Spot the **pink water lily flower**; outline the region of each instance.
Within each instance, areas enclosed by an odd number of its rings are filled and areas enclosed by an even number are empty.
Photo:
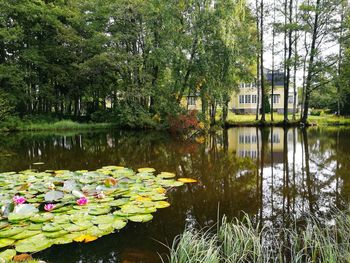
[[[83,206],[87,204],[89,202],[87,198],[86,197],[83,197],[79,198],[76,202],[79,206]]]
[[[52,211],[55,207],[55,205],[50,203],[49,204],[45,204],[44,209],[44,210],[50,212],[48,211]]]
[[[21,196],[20,196],[17,195],[13,197],[13,202],[16,204],[24,204],[26,202],[26,198]]]

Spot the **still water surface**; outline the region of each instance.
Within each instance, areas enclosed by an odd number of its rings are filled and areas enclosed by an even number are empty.
[[[305,212],[310,212],[317,216],[327,214],[332,207],[343,208],[350,197],[350,129],[310,129],[306,130],[274,128],[261,130],[257,128],[233,128],[218,133],[186,141],[173,137],[167,133],[155,132],[139,132],[114,130],[91,132],[57,133],[21,133],[10,135],[2,135],[0,139],[0,171],[18,171],[28,169],[67,169],[71,170],[96,169],[106,165],[122,165],[135,169],[142,167],[152,167],[160,171],[174,172],[179,176],[199,179],[199,184],[191,184],[171,190],[168,194],[171,207],[155,212],[153,221],[145,224],[130,223],[121,232],[104,237],[88,244],[72,244],[51,247],[35,256],[50,262],[138,262],[149,263],[160,262],[158,254],[166,255],[168,250],[163,244],[170,245],[174,237],[182,232],[186,226],[204,227],[213,225],[217,221],[218,215],[226,214],[229,218],[242,217],[243,213],[249,214],[255,221],[262,220],[265,224],[280,225],[287,225],[289,216],[299,217]],[[45,162],[40,166],[34,166],[34,162]]]

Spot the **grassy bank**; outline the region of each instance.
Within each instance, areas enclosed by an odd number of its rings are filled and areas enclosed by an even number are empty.
[[[350,117],[338,117],[334,115],[323,115],[321,116],[309,116],[308,122],[312,126],[350,126]],[[239,126],[256,126],[260,124],[260,121],[255,121],[255,115],[249,114],[251,115],[237,115],[231,112],[230,112],[227,119],[226,126],[230,127]],[[268,125],[274,125],[276,126],[283,125],[283,115],[275,113],[273,122],[271,119],[271,115],[269,114],[266,115],[266,121]],[[294,122],[292,119],[292,115],[288,115],[290,122],[289,120],[290,125],[298,125],[299,123],[300,115],[296,116],[296,120]],[[260,118],[262,116],[259,116],[259,120]]]
[[[96,129],[103,129],[108,128],[114,125],[110,123],[81,123],[75,122],[71,120],[64,120],[50,121],[50,122],[42,120],[34,121],[24,121],[16,119],[16,121],[11,121],[0,123],[0,132],[24,131],[64,131],[73,130]]]
[[[311,216],[307,216],[302,223],[295,220],[290,222],[291,227],[287,228],[283,226],[277,229],[271,226],[255,226],[246,216],[243,221],[236,220],[230,223],[224,218],[216,231],[200,231],[188,230],[174,240],[170,255],[170,263],[185,263],[190,262],[213,263],[226,262],[224,263],[251,262],[292,262],[296,263],[301,262],[333,262],[342,263],[349,262],[350,254],[350,227],[349,212],[344,212],[336,211],[332,216],[334,221],[327,221],[332,223],[325,223]]]

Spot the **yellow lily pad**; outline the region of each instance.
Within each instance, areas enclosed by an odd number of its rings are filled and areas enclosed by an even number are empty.
[[[154,168],[139,168],[138,171],[140,173],[149,172],[147,173],[152,173],[156,171]]]
[[[195,179],[189,178],[179,178],[178,181],[185,183],[194,183],[199,182]]]
[[[97,239],[98,237],[90,235],[82,235],[73,239],[76,242],[82,242],[86,243],[91,242]]]

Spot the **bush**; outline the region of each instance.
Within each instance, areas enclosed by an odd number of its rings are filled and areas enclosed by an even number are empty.
[[[15,107],[11,106],[6,94],[4,92],[0,91],[0,122],[5,121],[11,117],[13,113],[14,108]]]
[[[317,109],[313,109],[310,111],[310,115],[313,116],[320,116],[324,115],[324,111],[322,110]]]
[[[7,117],[6,120],[0,123],[0,130],[3,131],[15,131],[19,130],[23,123],[21,119],[19,117],[15,116],[9,116],[11,117]]]
[[[151,114],[143,109],[143,107],[126,105],[122,105],[114,109],[99,110],[91,114],[91,121],[96,122],[113,123],[120,127],[141,128],[153,128],[158,127],[160,122],[159,118],[152,118]]]
[[[192,130],[196,130],[204,128],[202,126],[202,125],[197,116],[197,112],[198,111],[194,110],[193,111],[189,111],[185,113],[181,114],[177,116],[173,116],[169,117],[169,128],[172,133],[187,133]]]

